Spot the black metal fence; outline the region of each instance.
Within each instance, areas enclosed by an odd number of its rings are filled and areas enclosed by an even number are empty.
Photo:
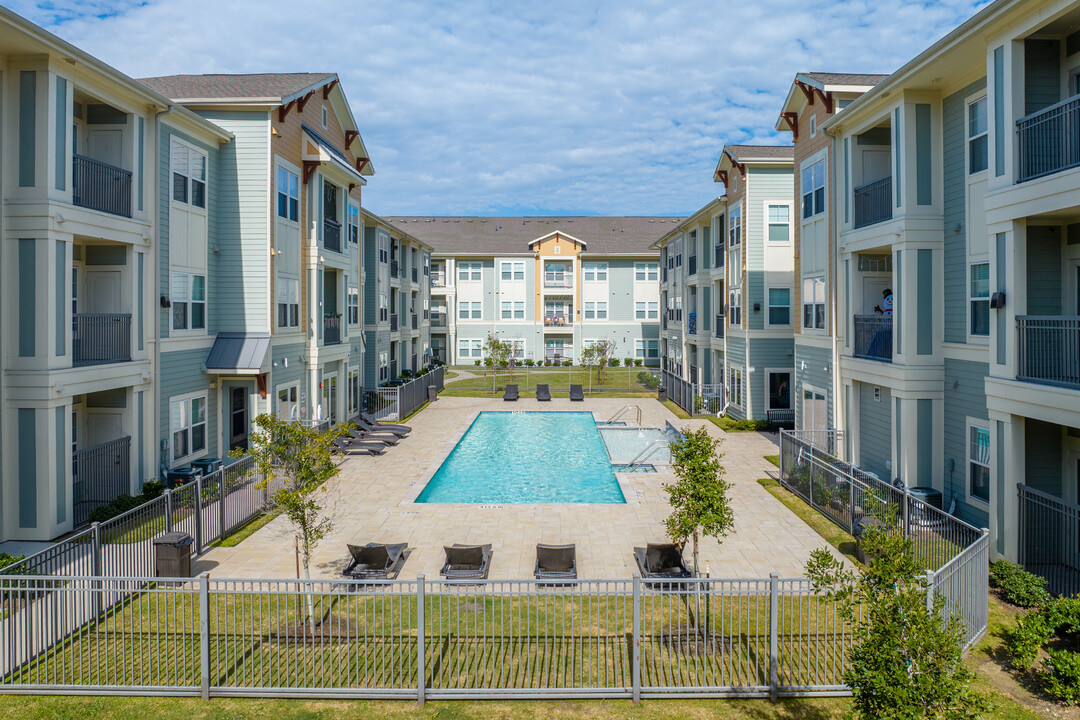
[[[132,175],[130,171],[77,154],[73,158],[73,179],[72,184],[74,205],[126,217],[131,217]]]
[[[1017,181],[1022,182],[1054,173],[1080,165],[1080,94],[1020,119],[1017,123],[1017,137],[1019,148],[1019,163]]]
[[[324,218],[323,223],[323,243],[325,248],[337,252],[342,252],[341,231],[341,224],[331,218]]]
[[[1080,316],[1021,316],[1017,318],[1018,338],[1018,379],[1080,388]]]
[[[888,176],[855,188],[853,192],[854,205],[853,216],[853,228],[860,228],[891,219],[892,215],[892,177]]]
[[[873,315],[853,315],[854,333],[854,346],[853,353],[855,357],[891,362],[893,357],[893,322],[892,317]]]
[[[333,345],[340,344],[341,340],[341,314],[326,314],[324,317],[324,322],[323,345]]]
[[[1080,505],[1069,503],[1060,498],[1024,485],[1019,485],[1019,537],[1018,560],[1029,571],[1039,575],[1047,580],[1048,588],[1053,594],[1072,595],[1080,594]]]
[[[691,383],[682,379],[671,372],[664,370],[661,378],[662,386],[667,389],[668,397],[687,413],[693,415],[715,415],[723,413],[726,409],[725,390],[721,384],[709,384]]]
[[[131,361],[131,315],[119,313],[78,313],[72,315],[73,321],[72,362],[75,367]]]
[[[443,391],[445,371],[441,365],[406,383],[394,387],[362,388],[363,410],[378,420],[398,420],[409,416],[424,404],[427,400],[428,387],[434,385],[437,393]]]
[[[73,453],[72,472],[73,521],[76,527],[89,521],[90,514],[98,507],[110,503],[120,495],[131,493],[130,449],[131,441],[130,435]]]

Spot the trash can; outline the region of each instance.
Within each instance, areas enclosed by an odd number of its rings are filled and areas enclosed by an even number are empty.
[[[194,480],[202,474],[199,470],[191,466],[185,466],[169,470],[167,474],[167,481],[168,487],[174,489]]]
[[[863,537],[867,529],[876,528],[881,528],[882,524],[878,519],[871,516],[864,515],[857,520],[853,528],[853,534],[857,540],[856,555],[860,563],[867,564],[867,558],[864,547]]]
[[[191,577],[191,555],[193,543],[193,539],[189,534],[181,532],[169,532],[153,540],[155,555],[156,577]]]
[[[427,400],[430,402],[435,402],[437,399],[437,386],[433,385],[429,385],[427,388]]]
[[[658,393],[657,397],[658,401],[663,402],[667,401],[668,397],[668,392],[666,387],[660,386],[662,387],[658,387]]]
[[[200,475],[205,476],[217,471],[223,467],[223,461],[218,458],[202,458],[191,463],[191,467]]]

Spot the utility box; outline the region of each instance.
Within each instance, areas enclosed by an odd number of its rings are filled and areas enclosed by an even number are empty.
[[[191,554],[194,540],[189,534],[181,532],[169,532],[153,540],[155,555],[155,568],[157,577],[191,577]]]
[[[223,467],[223,461],[218,458],[202,458],[191,463],[191,467],[199,474],[203,476],[209,475],[219,470]]]
[[[433,402],[437,401],[437,386],[433,385],[429,385],[427,388],[427,398],[429,402]]]

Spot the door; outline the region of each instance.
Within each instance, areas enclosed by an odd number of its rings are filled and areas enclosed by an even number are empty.
[[[862,153],[862,184],[864,185],[886,177],[890,176],[892,170],[890,153],[889,150],[864,150]]]
[[[86,293],[82,303],[83,311],[91,313],[119,313],[121,305],[120,298],[121,275],[120,271],[112,271],[94,270],[85,272]]]
[[[883,314],[874,308],[884,309],[886,293],[885,291],[891,289],[891,278],[887,277],[865,277],[863,285],[863,293],[862,314],[867,315],[880,315]]]
[[[767,372],[768,384],[768,410],[791,410],[791,372]]]
[[[94,160],[118,167],[122,167],[122,130],[89,130],[87,134],[87,155]]]
[[[122,412],[94,412],[88,415],[86,426],[86,443],[82,449],[93,447],[122,437]]]
[[[805,388],[803,394],[802,421],[802,430],[826,430],[826,419],[827,411],[825,393],[811,388]]]
[[[231,387],[229,393],[229,450],[238,448],[246,450],[248,446],[248,393],[246,387]]]
[[[322,402],[323,406],[323,417],[328,419],[333,423],[337,422],[337,395],[336,384],[337,374],[324,377],[323,382]]]

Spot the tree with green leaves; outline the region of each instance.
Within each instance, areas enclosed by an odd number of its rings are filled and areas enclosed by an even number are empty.
[[[250,435],[247,455],[252,457],[264,479],[255,487],[261,490],[269,489],[273,477],[282,480],[281,486],[269,495],[270,505],[288,517],[294,528],[305,580],[310,578],[310,561],[316,546],[333,530],[333,520],[324,503],[327,482],[338,474],[339,470],[334,454],[334,441],[346,435],[351,428],[351,424],[339,424],[322,432],[301,422],[286,421],[269,414],[262,414],[254,419],[255,431]],[[314,623],[314,610],[312,596],[307,594],[309,622]],[[245,454],[241,450],[236,456]]]
[[[681,438],[670,443],[671,465],[677,481],[662,485],[668,494],[673,511],[665,521],[666,531],[673,542],[682,543],[691,537],[693,541],[693,571],[698,574],[699,536],[703,534],[720,540],[734,528],[734,513],[727,494],[731,486],[723,477],[722,454],[716,449],[719,441],[711,436],[703,426],[695,430],[684,431]]]
[[[971,688],[974,675],[963,663],[963,628],[959,616],[945,617],[945,598],[936,592],[928,602],[927,568],[916,558],[912,541],[900,535],[869,527],[861,537],[870,562],[856,573],[822,547],[813,551],[805,569],[816,591],[837,601],[839,617],[854,626],[854,640],[842,678],[853,692],[853,716],[866,720],[905,720],[916,718],[951,720],[977,718],[987,705],[986,698]]]
[[[483,345],[483,349],[486,356],[492,363],[493,368],[509,367],[509,379],[513,380],[513,366],[514,348],[512,342],[499,340],[497,336],[493,333],[489,333]]]
[[[596,375],[596,386],[598,390],[603,385],[603,374],[608,365],[610,358],[616,350],[616,344],[612,339],[593,340],[582,349],[582,365],[587,368],[595,369]]]

